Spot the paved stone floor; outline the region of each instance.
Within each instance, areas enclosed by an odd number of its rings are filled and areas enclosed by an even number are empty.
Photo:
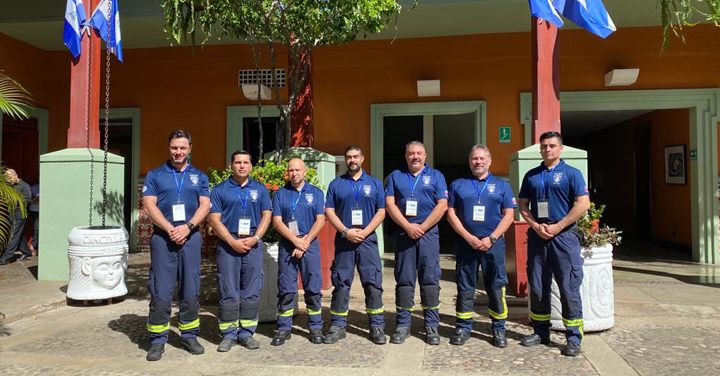
[[[628,246],[617,249],[614,263],[616,324],[612,331],[586,335],[582,356],[574,358],[561,357],[558,346],[565,341],[561,333],[553,333],[554,345],[526,348],[519,345],[519,338],[532,332],[527,323],[526,299],[509,298],[508,349],[497,349],[490,344],[489,321],[486,317],[486,296],[478,290],[474,332],[465,347],[451,346],[448,341],[453,332],[455,287],[452,281],[454,262],[451,256],[442,256],[441,333],[443,341],[438,347],[424,344],[424,331],[420,311],[413,316],[412,337],[403,345],[374,345],[367,338],[367,324],[361,287],[355,284],[352,296],[347,339],[335,345],[312,345],[305,331],[307,318],[302,309],[296,318],[292,339],[282,347],[270,347],[274,324],[261,324],[256,335],[261,344],[260,350],[250,351],[238,346],[227,354],[214,351],[221,339],[217,332],[213,263],[207,259],[204,265],[200,341],[206,348],[205,355],[193,356],[182,350],[175,321],[162,361],[150,363],[143,360],[149,345],[144,327],[147,314],[147,255],[132,255],[127,277],[131,295],[111,305],[95,304],[89,306],[57,304],[58,297],[63,297],[63,285],[35,282],[33,262],[16,263],[0,268],[0,312],[7,313],[0,325],[0,375],[232,375],[250,373],[257,375],[506,375],[720,375],[720,268],[692,263],[685,256],[647,246],[641,250]],[[393,307],[392,255],[385,255],[385,306]],[[394,326],[394,310],[390,308],[386,314],[386,333],[390,334]],[[324,317],[329,318],[329,291],[324,299]],[[25,310],[12,308],[27,302]]]

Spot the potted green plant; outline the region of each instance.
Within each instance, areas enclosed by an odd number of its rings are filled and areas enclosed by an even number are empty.
[[[612,256],[613,246],[620,245],[622,232],[607,226],[600,227],[599,223],[606,205],[597,206],[592,202],[590,208],[577,222],[578,233],[581,237],[581,255],[584,260],[581,293],[583,306],[584,330],[590,332],[607,330],[614,326],[614,298],[613,287]],[[551,301],[552,308],[551,315],[552,329],[564,330],[561,314],[561,303],[559,297],[559,291],[554,280]]]

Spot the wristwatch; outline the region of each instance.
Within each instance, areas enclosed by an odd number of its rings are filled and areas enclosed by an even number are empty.
[[[491,235],[490,234],[489,238],[491,242],[491,244],[495,244],[496,243],[498,239]]]
[[[261,239],[259,236],[255,235],[254,236],[254,237],[258,243],[262,240]]]
[[[346,227],[341,233],[341,235],[343,238],[347,238],[347,232],[350,230]]]
[[[188,224],[186,224],[190,231],[194,230],[195,226],[196,227],[193,223],[189,222],[186,223]]]

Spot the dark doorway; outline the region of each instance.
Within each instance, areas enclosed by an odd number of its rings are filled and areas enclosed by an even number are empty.
[[[651,162],[651,128],[649,123],[636,127],[634,134],[635,152],[635,161],[634,165],[635,173],[635,180],[636,226],[636,240],[651,240],[652,228],[652,194],[651,173],[652,169]]]
[[[11,168],[15,170],[20,178],[32,186],[39,181],[39,145],[38,122],[37,118],[22,119],[17,119],[6,116],[2,116],[2,160],[7,168]]]
[[[243,120],[243,149],[247,151],[252,155],[253,164],[264,157],[260,155],[260,130],[257,117],[245,117]],[[275,150],[276,135],[277,133],[276,126],[279,120],[279,117],[262,117],[263,141],[263,154],[266,154]]]
[[[132,173],[133,159],[133,127],[132,118],[109,118],[108,143],[108,152],[120,156],[124,158],[124,179],[123,198],[116,197],[110,193],[107,199],[108,208],[106,212],[110,216],[122,216],[122,218],[112,218],[122,222],[125,228],[130,232],[131,226],[132,208],[138,204],[132,203],[133,183]],[[100,130],[100,149],[104,148],[104,142],[103,138],[105,130],[104,119],[101,119]]]

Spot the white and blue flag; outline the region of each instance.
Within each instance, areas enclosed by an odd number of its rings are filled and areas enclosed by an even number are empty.
[[[81,46],[82,32],[87,22],[86,12],[83,5],[82,0],[67,0],[63,37],[63,40],[65,44],[70,50],[74,57],[78,57],[81,53]]]
[[[123,61],[120,23],[120,19],[117,0],[107,0],[102,0],[98,5],[93,13],[90,21],[90,25],[97,30],[101,38],[107,42],[107,47],[111,53],[115,54],[119,61]],[[109,18],[113,21],[108,23]],[[109,6],[110,1],[112,5]]]
[[[532,15],[536,17],[545,19],[559,27],[563,27],[563,21],[557,16],[560,14],[573,22],[577,25],[603,38],[609,36],[612,32],[616,31],[616,27],[603,4],[602,0],[529,0]]]

